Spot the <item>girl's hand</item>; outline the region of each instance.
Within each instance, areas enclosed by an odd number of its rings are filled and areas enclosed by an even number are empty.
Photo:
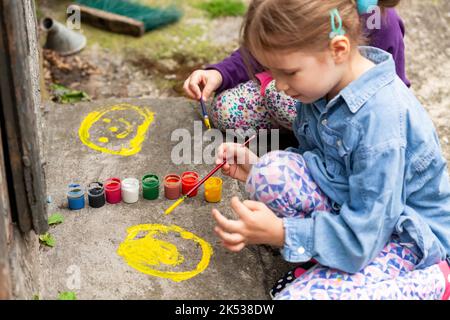
[[[232,143],[223,143],[219,148],[217,153],[216,164],[221,164],[225,159],[227,162],[222,168],[222,173],[233,178],[241,181],[246,182],[249,173],[252,167],[259,159],[257,155],[252,152],[246,147],[240,144]]]
[[[223,81],[221,73],[216,70],[196,70],[185,80],[183,88],[186,94],[191,98],[199,101],[202,96],[205,101],[209,99],[213,92],[219,88]],[[200,87],[201,85],[203,88],[203,93]]]
[[[247,200],[242,203],[236,196],[231,201],[231,205],[233,209],[239,216],[239,220],[230,220],[225,217],[216,209],[212,209],[212,214],[218,225],[213,229],[222,241],[224,247],[233,252],[238,252],[242,250],[246,244],[266,244],[280,247],[284,245],[284,228],[282,219],[277,217],[266,205],[261,202]]]

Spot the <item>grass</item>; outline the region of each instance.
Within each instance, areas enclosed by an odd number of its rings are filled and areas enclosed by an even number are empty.
[[[209,0],[199,4],[198,7],[203,10],[207,11],[210,17],[214,18],[226,16],[241,16],[245,14],[246,10],[246,5],[240,0]]]

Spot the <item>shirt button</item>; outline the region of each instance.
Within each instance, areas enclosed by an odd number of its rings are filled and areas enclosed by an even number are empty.
[[[323,126],[326,126],[328,122],[328,120],[327,119],[323,119],[321,123],[322,123]]]
[[[303,247],[299,247],[297,251],[299,254],[303,255],[305,252],[305,248]]]
[[[341,140],[337,140],[337,142],[336,143],[338,147],[342,146],[342,141]]]

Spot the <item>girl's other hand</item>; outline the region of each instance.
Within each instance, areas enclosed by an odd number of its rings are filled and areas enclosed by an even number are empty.
[[[257,155],[252,152],[246,147],[241,144],[233,143],[223,143],[219,148],[217,153],[216,164],[220,164],[224,161],[228,161],[222,168],[222,173],[233,178],[241,181],[246,182],[249,173],[252,167],[259,159]]]
[[[248,200],[241,202],[236,196],[231,201],[231,207],[238,214],[239,220],[231,220],[226,218],[216,209],[212,209],[212,214],[217,224],[214,230],[221,240],[224,247],[233,252],[239,252],[248,244],[266,244],[281,247],[284,245],[284,228],[282,219],[277,217],[264,203]]]
[[[204,101],[208,101],[212,94],[219,88],[222,83],[223,79],[221,73],[216,70],[196,70],[185,80],[183,88],[186,94],[192,99],[199,100],[203,96]],[[201,87],[203,87],[203,92],[201,88]]]

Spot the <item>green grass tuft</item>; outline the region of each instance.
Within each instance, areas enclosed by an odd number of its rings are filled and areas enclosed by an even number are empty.
[[[211,18],[214,18],[226,16],[240,16],[244,15],[247,9],[245,4],[240,0],[209,0],[198,5],[198,9],[199,8],[208,12]]]

